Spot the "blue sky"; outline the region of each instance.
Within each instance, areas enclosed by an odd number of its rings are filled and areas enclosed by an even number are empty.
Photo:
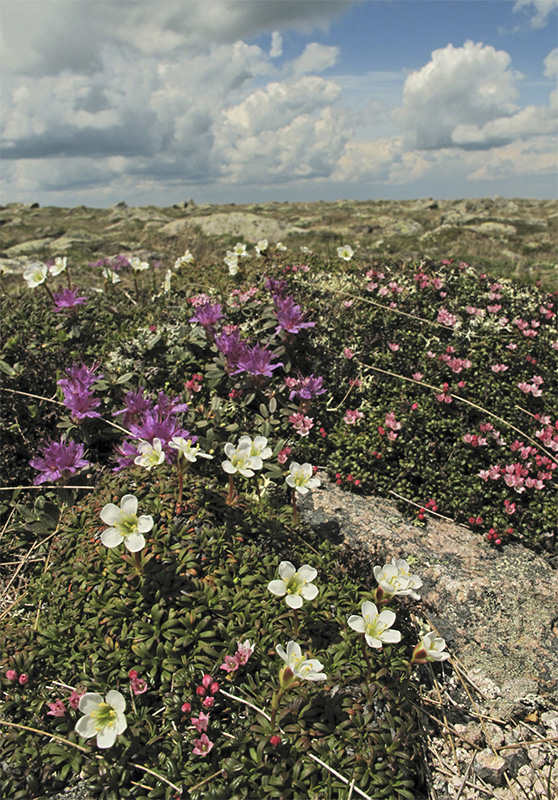
[[[161,0],[155,5],[149,0],[95,0],[19,0],[0,9],[0,47],[4,74],[0,89],[0,202],[37,200],[44,205],[106,207],[122,199],[131,205],[167,205],[192,197],[199,202],[228,202],[447,197],[511,196],[552,198],[558,196],[558,0],[405,0]]]

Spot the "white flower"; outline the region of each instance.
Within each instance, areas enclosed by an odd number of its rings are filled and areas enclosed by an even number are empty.
[[[267,438],[260,436],[256,436],[253,441],[250,436],[246,435],[240,436],[238,447],[243,448],[245,447],[249,449],[250,456],[259,461],[259,466],[256,466],[257,461],[253,465],[255,469],[261,469],[263,465],[261,460],[269,458],[272,456],[272,449],[267,446]]]
[[[268,246],[268,240],[266,239],[262,239],[257,242],[255,246],[255,250],[257,251],[258,255],[260,255],[267,250]]]
[[[240,242],[237,242],[234,247],[232,252],[238,256],[243,257],[248,257],[248,254],[246,249],[246,245]]]
[[[183,457],[188,461],[192,463],[195,463],[198,457],[209,459],[213,459],[213,456],[207,453],[201,451],[198,443],[194,444],[191,439],[185,439],[184,437],[174,436],[169,443],[170,447],[177,450],[179,455]]]
[[[145,271],[149,269],[149,263],[145,261],[141,261],[140,257],[131,257],[129,260],[130,264],[135,272]]]
[[[401,633],[396,630],[390,629],[395,621],[396,615],[392,610],[384,609],[380,614],[375,604],[369,601],[363,601],[361,608],[362,616],[358,615],[351,615],[348,619],[348,625],[354,630],[359,633],[364,633],[367,644],[371,647],[381,648],[384,643],[398,643],[401,639]]]
[[[306,246],[300,246],[300,251],[306,254],[312,254],[313,251],[309,248]]]
[[[127,722],[124,714],[125,700],[122,694],[114,689],[107,693],[105,701],[99,693],[85,693],[81,698],[79,704],[79,710],[85,715],[78,720],[75,726],[76,732],[82,737],[86,739],[96,736],[97,746],[101,748],[110,748],[114,743],[117,736],[126,730]]]
[[[102,275],[104,279],[114,284],[121,282],[121,279],[116,271],[105,267],[102,271]]]
[[[316,477],[312,477],[313,473],[313,468],[308,462],[301,465],[296,462],[292,462],[289,466],[289,474],[286,478],[286,483],[299,494],[303,495],[307,494],[310,489],[316,488],[321,485],[320,479]]]
[[[315,659],[304,659],[299,645],[292,640],[287,643],[286,653],[282,645],[276,645],[276,652],[286,663],[296,678],[305,680],[318,681],[326,680],[327,676],[322,672],[323,666],[319,660]]]
[[[231,474],[238,472],[245,477],[251,477],[255,474],[253,469],[261,469],[261,459],[252,457],[249,450],[246,446],[235,448],[233,444],[227,443],[224,447],[225,454],[229,459],[222,462],[222,467],[226,473]]]
[[[277,242],[276,246],[276,250],[282,251],[286,251],[287,249],[287,247],[281,242]]]
[[[49,271],[52,276],[55,276],[65,271],[67,267],[67,257],[55,257],[55,263],[49,267]]]
[[[154,438],[152,444],[145,441],[140,442],[138,449],[141,454],[134,459],[134,464],[146,467],[149,471],[153,467],[158,465],[165,461],[165,454],[162,450],[162,444],[159,438]]]
[[[428,661],[441,661],[446,660],[450,657],[448,652],[443,652],[446,645],[445,639],[437,636],[434,632],[430,631],[421,637],[420,641],[415,647],[412,658],[412,662],[421,663]]]
[[[164,293],[169,293],[171,288],[171,284],[172,272],[170,269],[167,269],[165,276],[165,278],[163,284],[163,289]]]
[[[238,256],[231,251],[227,251],[227,254],[224,260],[225,263],[228,267],[229,271],[229,275],[233,276],[238,273]]]
[[[41,262],[34,262],[23,272],[23,277],[29,288],[34,288],[45,281],[48,273],[48,269],[46,265]]]
[[[119,509],[113,502],[104,506],[100,513],[102,521],[111,527],[105,529],[101,535],[101,540],[104,545],[109,548],[117,547],[123,540],[127,549],[131,552],[139,552],[146,544],[143,534],[149,532],[153,527],[153,516],[147,515],[137,516],[137,510],[138,502],[135,496],[126,493],[121,499]]]
[[[354,254],[353,250],[349,245],[345,245],[337,248],[337,253],[338,257],[344,260],[349,261]]]
[[[184,255],[176,259],[174,265],[174,269],[177,270],[182,266],[193,262],[194,258],[192,254],[189,249],[185,251]]]
[[[319,589],[311,582],[317,577],[317,570],[309,565],[304,563],[297,571],[291,562],[287,561],[282,561],[278,568],[280,579],[271,581],[268,585],[268,590],[273,594],[280,597],[286,596],[285,601],[290,608],[301,608],[304,600],[312,601],[318,595]]]
[[[408,563],[402,559],[392,558],[391,563],[384,565],[383,567],[375,566],[373,570],[375,579],[385,594],[392,596],[409,596],[416,600],[421,598],[414,590],[422,587],[422,581],[418,576],[410,574]]]

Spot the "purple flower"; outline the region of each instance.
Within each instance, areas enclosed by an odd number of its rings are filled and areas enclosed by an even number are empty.
[[[265,348],[256,345],[253,347],[246,347],[244,353],[238,360],[237,367],[232,374],[236,374],[245,371],[254,376],[261,375],[272,377],[272,371],[283,365],[282,361],[271,365],[273,354]]]
[[[78,421],[88,417],[92,418],[101,416],[95,409],[99,406],[101,401],[93,396],[90,390],[90,386],[103,375],[95,375],[98,365],[94,364],[90,368],[83,364],[79,367],[75,365],[66,370],[67,378],[61,379],[57,382],[64,392],[64,404],[70,411],[73,419]]]
[[[240,338],[239,330],[235,328],[228,332],[224,331],[219,335],[215,337],[215,344],[218,350],[225,356],[229,370],[234,370],[238,365],[240,359],[246,355],[248,348],[248,344]]]
[[[84,296],[78,296],[77,292],[78,290],[67,288],[59,292],[53,294],[55,305],[54,311],[59,312],[65,309],[72,309],[84,303],[88,299]]]
[[[34,480],[34,486],[46,482],[52,482],[64,477],[66,473],[73,474],[85,467],[90,466],[90,462],[84,459],[84,445],[72,441],[66,442],[62,440],[58,442],[54,441],[44,445],[42,449],[42,455],[29,461],[29,465],[41,472]]]
[[[300,399],[309,400],[322,394],[326,391],[323,387],[323,377],[320,376],[316,377],[312,374],[307,377],[290,378],[290,377],[285,378],[285,382],[290,390],[289,396],[289,400],[293,400],[296,396]]]
[[[206,330],[211,330],[214,326],[223,316],[221,304],[217,303],[215,304],[207,303],[197,307],[196,313],[188,320],[192,323],[198,322]]]
[[[303,322],[303,313],[299,305],[297,305],[292,297],[282,297],[275,294],[273,298],[278,322],[279,323],[275,331],[277,333],[281,330],[291,333],[298,333],[301,329],[315,326],[315,322]]]
[[[125,396],[125,408],[113,413],[113,416],[125,415],[122,423],[124,427],[128,427],[131,422],[134,422],[151,407],[151,402],[145,394],[143,389],[141,388],[136,391],[129,391]]]
[[[273,294],[282,297],[287,289],[288,284],[286,280],[281,279],[279,280],[268,277],[266,277],[264,283],[265,288]]]

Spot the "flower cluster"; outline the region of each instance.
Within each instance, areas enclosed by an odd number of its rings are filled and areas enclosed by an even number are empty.
[[[239,641],[237,644],[237,649],[234,655],[226,655],[223,664],[220,665],[220,669],[226,671],[227,673],[236,672],[240,666],[246,665],[254,650],[254,647],[248,639],[243,642]]]
[[[289,401],[297,397],[302,400],[310,400],[326,392],[323,386],[323,377],[311,375],[303,378],[300,374],[297,378],[289,377],[285,377],[285,383],[289,390]]]
[[[50,482],[68,478],[68,474],[74,474],[84,468],[91,465],[84,457],[84,445],[70,441],[66,442],[61,438],[60,441],[53,441],[44,445],[40,451],[41,455],[30,460],[29,465],[41,472],[33,481],[34,485]]]
[[[88,297],[84,296],[78,296],[78,289],[66,288],[58,292],[54,292],[53,295],[55,306],[54,311],[59,312],[74,308],[85,303]]]
[[[288,296],[274,295],[273,298],[278,325],[274,331],[277,333],[282,330],[288,333],[296,334],[302,329],[316,326],[314,322],[304,321],[304,316],[300,306],[296,304],[293,298]]]
[[[88,367],[84,364],[78,366],[74,364],[66,372],[67,377],[59,380],[57,384],[62,388],[64,396],[64,403],[71,413],[72,418],[77,422],[86,418],[99,418],[100,414],[95,409],[100,406],[100,400],[94,397],[91,391],[91,386],[103,377],[102,374],[96,374],[97,364]]]
[[[517,384],[519,389],[526,394],[532,394],[533,397],[540,397],[542,394],[542,390],[540,387],[544,382],[543,378],[538,375],[534,375],[531,380],[531,383],[524,381]]]
[[[314,425],[313,418],[308,417],[303,414],[304,413],[298,412],[289,416],[288,420],[292,425],[297,434],[302,437],[306,437]]]
[[[353,425],[357,424],[360,420],[364,418],[364,414],[360,410],[356,409],[355,410],[347,409],[343,418],[344,422],[349,425]]]

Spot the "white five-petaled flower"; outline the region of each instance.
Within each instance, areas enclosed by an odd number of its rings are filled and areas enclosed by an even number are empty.
[[[261,469],[262,465],[261,458],[251,456],[249,447],[241,447],[239,446],[235,448],[233,444],[227,443],[224,447],[225,454],[229,459],[222,462],[222,467],[226,473],[231,475],[238,472],[245,477],[251,477],[255,474],[253,469]]]
[[[375,604],[369,601],[363,601],[361,608],[362,616],[358,615],[351,615],[348,619],[348,625],[354,630],[359,633],[364,633],[367,644],[371,647],[380,648],[385,644],[398,643],[401,639],[401,632],[391,629],[396,617],[395,613],[388,609],[384,609],[380,614]]]
[[[176,259],[174,263],[174,269],[177,270],[182,266],[193,262],[194,258],[192,254],[189,249],[185,251],[184,255]]]
[[[126,730],[127,722],[124,714],[125,704],[125,699],[121,693],[115,690],[109,690],[104,701],[99,693],[84,693],[79,702],[79,710],[85,715],[78,720],[75,726],[76,732],[82,737],[86,739],[96,736],[97,746],[101,748],[109,748],[114,744],[116,737]]]
[[[229,275],[234,276],[238,273],[238,256],[232,251],[227,251],[224,261],[228,267],[229,271]]]
[[[121,499],[119,509],[113,502],[104,506],[100,513],[102,521],[111,527],[104,530],[101,536],[101,541],[106,547],[111,548],[115,547],[123,541],[127,549],[131,552],[139,552],[146,544],[143,534],[149,532],[153,527],[153,516],[147,515],[137,516],[137,510],[138,502],[135,496],[126,493]]]
[[[374,577],[385,594],[392,596],[409,596],[416,600],[421,598],[414,590],[422,587],[422,580],[417,576],[410,573],[408,563],[403,559],[392,558],[391,562],[382,567],[374,566]]]
[[[277,242],[276,245],[276,250],[282,251],[286,251],[287,249],[287,247],[281,242]]]
[[[450,657],[448,653],[444,651],[447,642],[442,638],[437,636],[434,632],[430,631],[421,637],[420,641],[415,647],[412,658],[412,662],[419,663],[424,663],[428,661],[441,661],[446,660]]]
[[[345,245],[337,248],[337,255],[344,260],[349,261],[352,257],[354,253],[353,249],[349,245]]]
[[[165,461],[165,454],[162,448],[162,444],[159,438],[154,438],[151,444],[145,441],[139,442],[138,449],[141,454],[133,460],[136,465],[143,466],[149,470],[155,466],[157,466]]]
[[[56,257],[54,264],[49,267],[49,271],[52,276],[56,276],[61,273],[65,271],[67,267],[67,257]]]
[[[23,272],[23,277],[29,288],[34,288],[45,281],[48,273],[48,269],[46,265],[41,262],[34,262]]]
[[[169,443],[170,447],[177,450],[179,455],[183,457],[188,461],[194,464],[199,457],[209,459],[213,459],[213,456],[202,451],[198,443],[193,443],[191,439],[185,439],[184,437],[174,436]]]
[[[137,272],[144,271],[149,269],[149,262],[143,261],[138,257],[134,256],[129,259],[129,262],[133,270]]]
[[[304,600],[312,601],[318,595],[319,589],[311,582],[317,577],[317,570],[309,565],[304,563],[297,571],[292,562],[286,561],[281,561],[278,568],[280,579],[272,580],[268,585],[268,590],[273,594],[280,597],[286,596],[285,601],[288,606],[294,609],[302,607]]]
[[[248,257],[248,254],[246,249],[246,245],[240,242],[237,242],[234,247],[232,252],[241,257]]]
[[[247,447],[251,456],[260,461],[270,458],[272,455],[272,449],[267,446],[267,438],[258,435],[252,440],[250,436],[246,435],[240,436],[238,447],[241,448]],[[260,469],[263,465],[261,463],[259,467],[254,465],[253,469]]]
[[[313,477],[313,468],[308,462],[301,465],[296,462],[292,462],[289,466],[289,474],[286,478],[287,485],[294,489],[296,493],[303,495],[307,494],[309,490],[319,487],[321,484],[320,478]]]
[[[268,246],[268,241],[267,239],[264,239],[260,240],[256,243],[255,248],[256,252],[260,255],[267,250]]]
[[[289,668],[294,678],[313,681],[322,681],[327,679],[327,675],[322,672],[323,666],[319,660],[315,659],[305,659],[302,653],[300,646],[292,640],[287,643],[287,647],[286,652],[280,644],[276,645],[276,653],[285,661],[287,669]]]

